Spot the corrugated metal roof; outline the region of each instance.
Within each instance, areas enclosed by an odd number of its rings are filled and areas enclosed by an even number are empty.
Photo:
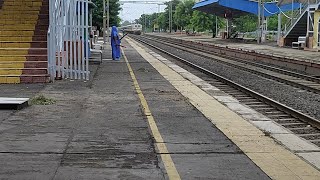
[[[247,0],[205,0],[200,2],[199,2],[194,5],[193,8],[194,9],[211,14],[214,14],[223,17],[226,15],[224,14],[230,14],[232,18],[233,17],[237,17],[247,13],[258,15],[258,5],[257,1]],[[264,5],[265,9],[264,13],[265,17],[274,15],[279,13],[279,8],[277,4],[276,3],[278,2],[269,2]],[[285,4],[280,6],[281,11],[288,11],[292,9],[292,5],[291,3],[289,4]],[[298,3],[294,3],[293,5],[293,9],[298,9],[300,8],[300,4]]]

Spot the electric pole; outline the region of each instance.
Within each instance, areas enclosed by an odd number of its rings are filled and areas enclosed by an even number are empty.
[[[160,10],[160,4],[158,4],[158,13],[157,18],[158,30],[159,34],[160,32],[160,26],[159,22]]]
[[[265,11],[264,0],[261,0],[261,19],[262,23],[261,30],[261,43],[264,43],[266,39],[266,23],[267,23],[264,12]]]
[[[107,0],[107,40],[109,43],[109,38],[110,40],[109,35],[110,20],[110,11],[109,0]]]
[[[103,41],[105,45],[106,43],[106,2],[107,1],[103,0]]]
[[[169,7],[170,5],[169,16],[169,31],[171,34],[172,30],[172,1],[170,1]]]
[[[257,43],[261,43],[261,0],[258,0],[258,21],[257,25],[258,24],[257,29],[258,33],[257,31]]]
[[[216,32],[215,37],[219,36],[218,35],[218,16],[216,14],[215,16],[216,20],[215,18],[216,21],[215,26],[215,32],[216,30],[215,34]]]
[[[144,27],[144,33],[146,33],[146,27],[147,29],[146,22],[146,14],[144,14],[144,25],[145,29]]]

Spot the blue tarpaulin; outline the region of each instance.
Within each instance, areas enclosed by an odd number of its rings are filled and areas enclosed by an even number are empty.
[[[194,5],[193,8],[194,9],[208,13],[217,15],[222,16],[227,13],[232,13],[233,16],[238,16],[242,14],[247,13],[258,15],[258,3],[257,1],[247,0],[206,0],[199,2]],[[273,15],[278,14],[282,11],[283,12],[299,9],[300,7],[300,3],[287,4],[279,6],[278,6],[276,2],[266,2],[268,3],[264,3],[265,10],[264,11],[264,16],[268,17]]]

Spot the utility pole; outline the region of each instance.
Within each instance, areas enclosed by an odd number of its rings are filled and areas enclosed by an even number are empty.
[[[145,29],[144,27],[144,33],[146,33],[146,27],[147,29],[146,24],[146,14],[144,14],[144,25]]]
[[[294,10],[293,9],[294,4],[294,0],[292,0],[291,8],[292,6],[291,13],[291,26],[293,23],[293,17],[294,19],[293,14]]]
[[[107,40],[109,43],[109,38],[110,40],[109,35],[110,20],[110,12],[109,14],[110,11],[109,0],[107,0]]]
[[[170,1],[169,7],[170,5],[169,16],[169,31],[171,34],[172,30],[172,1]]]
[[[169,2],[169,15],[168,13],[169,19],[169,32],[172,32],[170,31],[171,27],[170,29],[171,22],[170,13],[170,3],[172,2]]]
[[[216,29],[215,27],[216,32],[215,37],[219,36],[218,35],[218,19],[217,15],[215,15],[216,17],[216,24],[215,22]]]
[[[257,28],[257,43],[261,43],[261,0],[258,0],[258,21],[257,25],[258,23]]]
[[[103,0],[103,41],[105,45],[106,43],[106,2],[107,1]]]
[[[160,10],[160,4],[158,4],[158,13],[157,18],[158,30],[159,34],[160,32],[160,26],[159,22]]]

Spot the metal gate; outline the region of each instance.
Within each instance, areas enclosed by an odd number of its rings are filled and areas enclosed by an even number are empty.
[[[88,0],[49,0],[49,14],[48,45],[48,69],[51,81],[53,81],[57,78],[82,79],[89,80],[89,61],[88,63],[90,47],[88,43],[89,35],[89,13]]]

